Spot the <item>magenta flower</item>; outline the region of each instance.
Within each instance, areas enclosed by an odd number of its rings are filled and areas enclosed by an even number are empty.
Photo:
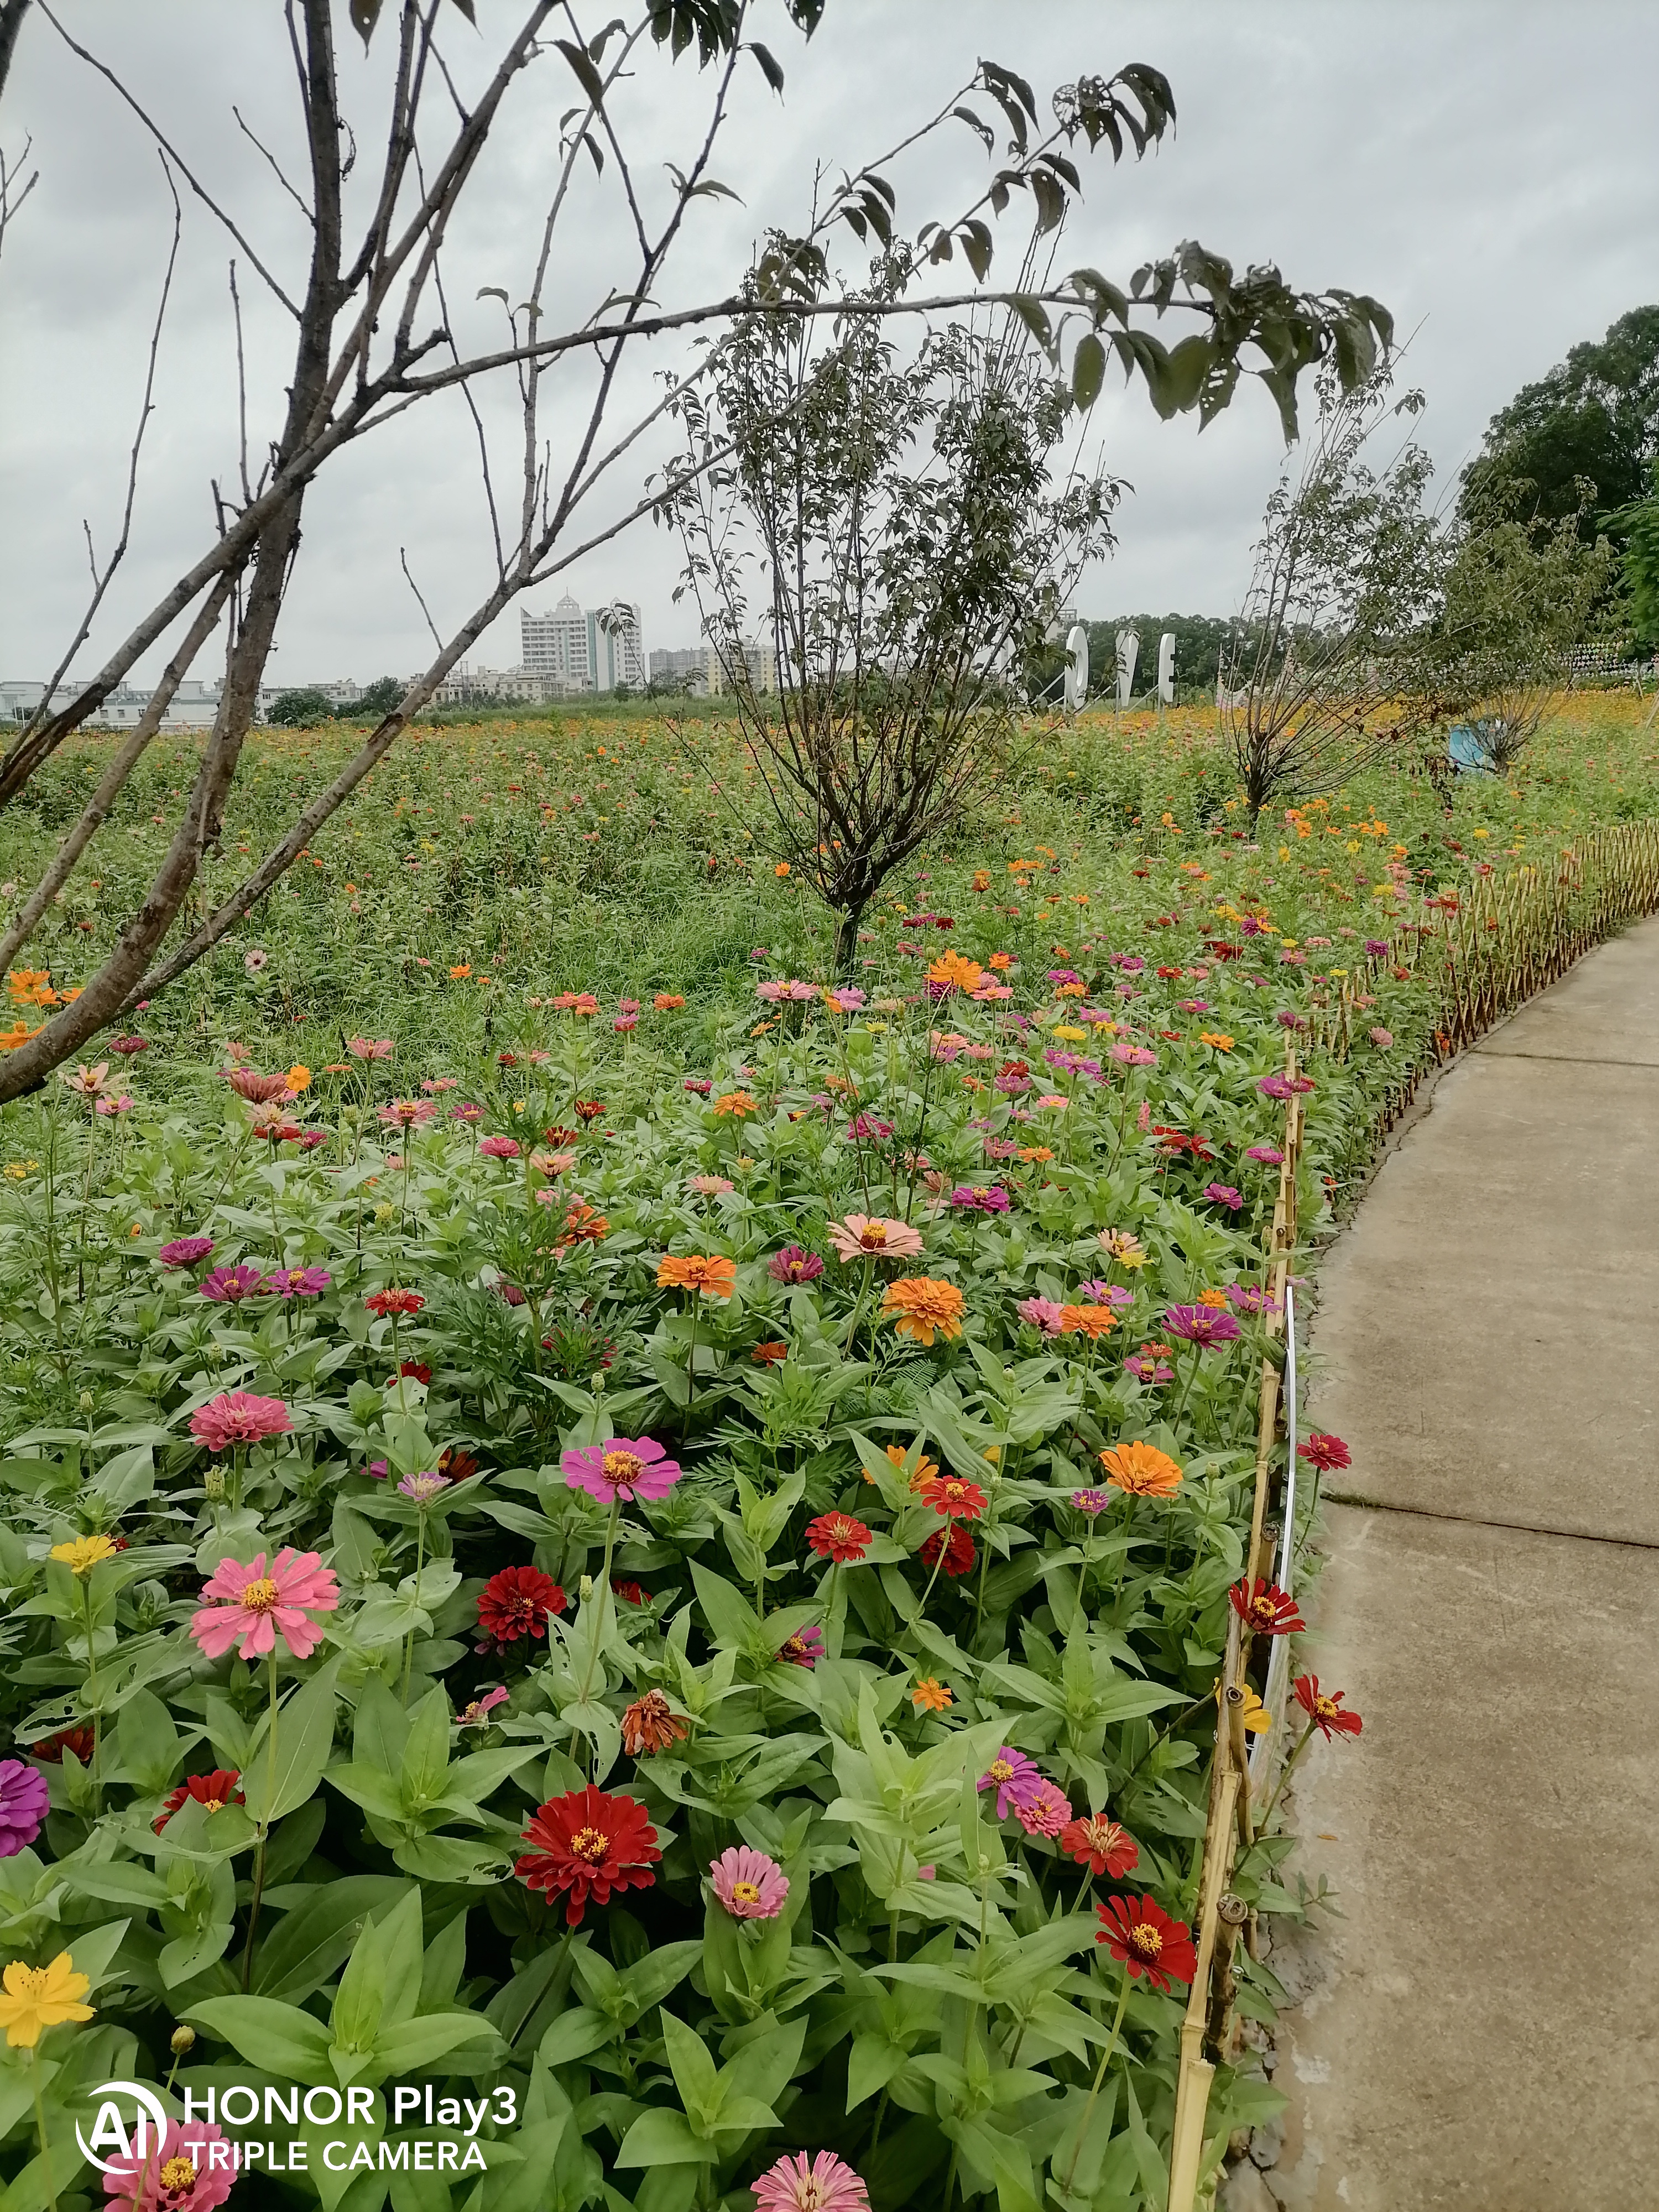
[[[286,1547],[277,1553],[268,1571],[264,1551],[246,1565],[223,1559],[202,1589],[206,1603],[192,1617],[190,1632],[210,1659],[222,1659],[240,1639],[239,1656],[245,1660],[274,1653],[278,1632],[292,1656],[308,1658],[322,1638],[322,1628],[307,1618],[309,1612],[333,1612],[338,1606],[338,1583],[332,1571],[322,1565],[319,1553],[297,1553]]]
[[[1394,1035],[1385,1027],[1379,1025],[1369,1030],[1370,1042],[1380,1050],[1391,1049],[1395,1042]]]
[[[993,1789],[996,1791],[996,1810],[998,1820],[1006,1818],[1012,1807],[1028,1801],[1042,1778],[1035,1763],[1024,1754],[1006,1745],[1000,1749],[985,1774],[979,1778],[976,1785],[980,1793]]]
[[[480,1727],[489,1724],[489,1715],[496,1707],[508,1700],[509,1692],[502,1686],[489,1690],[468,1704],[455,1717],[454,1725],[458,1727]]]
[[[1043,1778],[1036,1784],[1027,1799],[1014,1798],[1014,1812],[1025,1832],[1055,1838],[1073,1817],[1069,1800],[1054,1783]]]
[[[1255,1316],[1279,1312],[1280,1305],[1267,1290],[1255,1285],[1236,1283],[1225,1286],[1225,1294],[1233,1310],[1238,1314]]]
[[[398,1492],[423,1506],[451,1486],[451,1479],[435,1471],[416,1471],[403,1478],[397,1485]]]
[[[860,988],[842,986],[827,990],[823,994],[825,1001],[842,1012],[848,1013],[861,1009],[866,1004],[866,994]]]
[[[713,1087],[710,1079],[693,1077],[683,1079],[683,1088],[694,1094],[706,1097],[710,1094]]]
[[[207,1401],[191,1415],[189,1426],[197,1441],[216,1453],[239,1443],[252,1443],[290,1432],[293,1425],[287,1405],[283,1401],[234,1390]]]
[[[265,1288],[264,1279],[259,1269],[245,1264],[216,1267],[203,1279],[198,1286],[199,1295],[211,1302],[237,1304],[250,1297],[261,1294]]]
[[[809,2162],[805,2152],[784,2156],[751,2185],[757,2212],[871,2212],[866,2186],[854,2169],[831,2151],[818,2151]]]
[[[768,1261],[767,1273],[773,1280],[789,1285],[811,1282],[823,1274],[825,1263],[820,1256],[808,1252],[797,1244],[784,1247]]]
[[[1125,1287],[1111,1285],[1101,1279],[1095,1279],[1079,1284],[1079,1296],[1080,1300],[1086,1303],[1108,1305],[1118,1310],[1127,1310],[1133,1304],[1133,1293]]]
[[[15,1759],[0,1759],[0,1860],[14,1856],[33,1844],[40,1833],[49,1807],[49,1789],[45,1777],[34,1767]]]
[[[1142,1352],[1131,1356],[1124,1363],[1124,1370],[1139,1382],[1148,1385],[1160,1385],[1173,1379],[1173,1367],[1151,1352]]]
[[[789,1636],[776,1653],[776,1660],[811,1669],[818,1660],[824,1656],[822,1632],[817,1626],[809,1625]]]
[[[1202,1194],[1212,1201],[1224,1206],[1235,1212],[1241,1210],[1243,1204],[1242,1194],[1235,1188],[1217,1182],[1212,1182],[1206,1186]]]
[[[186,1237],[172,1241],[160,1249],[156,1255],[159,1264],[172,1268],[187,1268],[196,1266],[210,1255],[215,1249],[214,1239],[204,1237]]]
[[[331,1275],[323,1268],[313,1267],[280,1269],[265,1277],[260,1286],[262,1291],[285,1299],[293,1297],[312,1297],[319,1295],[331,1285]]]
[[[678,1463],[668,1457],[664,1447],[652,1440],[615,1437],[604,1444],[567,1449],[562,1455],[561,1466],[568,1486],[586,1492],[604,1504],[661,1498],[672,1488],[683,1472]]]
[[[1373,960],[1381,960],[1389,956],[1390,945],[1387,941],[1367,938],[1364,942],[1363,949],[1367,957]]]
[[[1279,1101],[1287,1100],[1296,1093],[1291,1081],[1283,1076],[1273,1075],[1259,1079],[1256,1088],[1262,1096]]]
[[[1020,1320],[1039,1329],[1047,1336],[1057,1337],[1060,1332],[1062,1308],[1059,1303],[1039,1296],[1034,1296],[1017,1304],[1016,1312]]]
[[[464,1124],[474,1124],[483,1118],[483,1109],[480,1105],[469,1102],[462,1102],[450,1109],[450,1118]]]
[[[1075,1509],[1091,1518],[1109,1509],[1113,1501],[1110,1491],[1086,1487],[1073,1493],[1071,1503]]]
[[[518,1141],[509,1137],[496,1135],[489,1135],[481,1139],[478,1146],[479,1156],[502,1160],[514,1160],[521,1157],[521,1147]]]
[[[962,1210],[986,1213],[1004,1212],[1009,1210],[1011,1202],[1006,1189],[996,1185],[981,1187],[963,1185],[951,1190],[948,1203]]]
[[[1203,1349],[1234,1340],[1240,1336],[1240,1324],[1232,1314],[1206,1306],[1185,1305],[1169,1308],[1164,1314],[1164,1326],[1172,1336]]]
[[[1129,1066],[1154,1066],[1158,1065],[1158,1055],[1149,1049],[1120,1038],[1110,1048],[1110,1057],[1120,1064]]]
[[[738,1919],[773,1919],[780,1914],[789,1893],[790,1881],[771,1857],[746,1845],[730,1847],[710,1864],[709,1871],[716,1897],[728,1913]]]
[[[1245,1157],[1261,1164],[1275,1166],[1282,1165],[1285,1157],[1284,1152],[1274,1146],[1265,1145],[1249,1147]]]

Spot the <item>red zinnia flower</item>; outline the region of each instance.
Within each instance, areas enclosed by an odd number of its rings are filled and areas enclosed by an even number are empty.
[[[984,1510],[988,1501],[984,1492],[973,1484],[956,1476],[937,1475],[921,1484],[919,1493],[923,1501],[942,1516],[971,1522],[977,1519]]]
[[[939,1564],[941,1550],[945,1553],[943,1571],[947,1578],[957,1578],[969,1572],[975,1564],[976,1553],[974,1540],[965,1528],[952,1521],[946,1529],[939,1530],[927,1539],[920,1548],[920,1559],[930,1571]]]
[[[1196,1970],[1196,1957],[1188,1925],[1167,1915],[1150,1894],[1138,1899],[1115,1896],[1096,1908],[1102,1926],[1095,1940],[1106,1945],[1114,1959],[1125,1966],[1131,1980],[1145,1976],[1160,1993],[1168,1994],[1172,1979],[1190,1984]]]
[[[89,1766],[95,1747],[94,1732],[90,1726],[82,1724],[63,1730],[27,1747],[31,1755],[38,1759],[54,1764],[61,1763],[65,1752],[71,1753],[82,1766]]]
[[[1306,1674],[1295,1679],[1292,1694],[1328,1741],[1337,1733],[1357,1735],[1362,1732],[1362,1720],[1358,1713],[1343,1709],[1346,1692],[1322,1692],[1317,1675]]]
[[[805,1532],[808,1546],[819,1555],[838,1564],[861,1561],[873,1537],[869,1527],[853,1516],[836,1511],[822,1515],[809,1523]]]
[[[613,1578],[611,1587],[613,1593],[631,1605],[641,1607],[650,1602],[649,1597],[637,1581]]]
[[[1255,1634],[1270,1636],[1302,1632],[1306,1628],[1294,1600],[1286,1593],[1261,1577],[1252,1583],[1242,1581],[1229,1590],[1230,1601],[1247,1628]]]
[[[573,1928],[580,1924],[590,1894],[604,1905],[613,1892],[654,1885],[655,1876],[647,1869],[663,1856],[644,1806],[630,1797],[609,1796],[591,1785],[542,1804],[521,1837],[534,1848],[515,1862],[515,1872],[530,1887],[566,1897],[566,1921]]]
[[[368,1297],[364,1302],[368,1310],[380,1317],[414,1316],[423,1309],[425,1302],[422,1294],[395,1286],[389,1286]]]
[[[1059,1839],[1061,1850],[1078,1862],[1086,1862],[1096,1877],[1103,1874],[1116,1879],[1134,1868],[1139,1859],[1138,1844],[1121,1825],[1100,1813],[1072,1820],[1061,1832]]]
[[[1331,1433],[1310,1432],[1304,1443],[1297,1446],[1297,1455],[1306,1460],[1322,1472],[1346,1468],[1352,1464],[1352,1455],[1345,1442]]]
[[[602,1102],[595,1100],[577,1101],[574,1109],[580,1120],[586,1125],[603,1116],[607,1109]]]
[[[171,1819],[189,1800],[202,1803],[211,1812],[216,1812],[228,1803],[242,1803],[243,1794],[238,1787],[240,1772],[237,1770],[216,1770],[209,1774],[191,1776],[175,1788],[165,1800],[161,1814],[152,1823],[155,1833],[161,1833]]]
[[[486,1639],[479,1650],[488,1650],[492,1641],[499,1650],[526,1638],[538,1640],[545,1637],[547,1618],[564,1612],[566,1601],[562,1589],[544,1572],[528,1565],[500,1570],[486,1584],[477,1598],[478,1625]]]

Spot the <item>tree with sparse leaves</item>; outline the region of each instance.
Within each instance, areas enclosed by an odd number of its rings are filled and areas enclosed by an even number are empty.
[[[996,220],[1020,209],[1051,242],[1081,189],[1080,155],[1093,149],[1139,157],[1168,135],[1176,109],[1167,81],[1145,64],[1062,85],[1045,110],[1022,76],[988,61],[892,147],[819,191],[799,232],[770,238],[745,276],[709,297],[668,303],[677,248],[702,203],[729,191],[712,165],[748,73],[780,93],[785,71],[763,34],[774,22],[810,39],[825,0],[656,0],[592,27],[572,0],[529,0],[511,27],[474,19],[471,0],[351,0],[350,19],[376,67],[351,76],[362,107],[354,118],[343,98],[331,0],[293,0],[285,13],[295,58],[295,105],[289,138],[247,155],[261,178],[274,166],[295,214],[289,238],[257,251],[228,195],[215,194],[116,71],[54,14],[5,0],[8,32],[60,38],[87,70],[90,88],[156,147],[170,193],[157,248],[164,273],[118,535],[37,709],[0,760],[0,805],[18,803],[61,744],[155,652],[167,657],[145,709],[0,939],[0,969],[16,961],[90,847],[198,655],[222,634],[226,666],[216,716],[149,888],[81,994],[0,1062],[0,1100],[29,1090],[103,1028],[211,951],[269,891],[495,620],[650,510],[659,495],[628,475],[683,392],[708,381],[758,307],[782,323],[929,322],[991,303],[1014,313],[1085,404],[1112,362],[1143,381],[1158,412],[1214,416],[1249,373],[1267,385],[1291,431],[1299,376],[1323,362],[1347,386],[1364,380],[1391,337],[1387,313],[1365,295],[1295,292],[1271,266],[1244,271],[1190,241],[1119,285],[1092,268],[990,289]],[[229,893],[203,914],[190,896],[235,779],[283,609],[306,556],[301,528],[316,483],[386,424],[444,400],[470,410],[493,558],[465,616],[433,627],[433,656],[356,752]],[[280,418],[261,424],[242,394],[246,437],[218,478],[220,505],[212,534],[61,708],[53,689],[89,636],[132,534],[185,200],[226,234],[241,283],[262,285],[293,331]],[[918,281],[890,299],[848,292],[834,254],[842,234],[886,250],[900,240],[897,169],[916,143],[968,126],[989,158],[989,173],[962,188],[960,210],[913,234]],[[485,150],[509,102],[541,109],[556,173],[540,213],[489,225],[490,266],[467,265],[459,246]],[[635,243],[631,269],[608,263],[601,295],[577,297],[565,237],[592,226],[591,195],[613,194]],[[658,70],[694,63],[708,91],[673,162],[653,96]],[[473,395],[487,379],[511,380],[518,399],[511,461],[493,443]],[[494,58],[462,102],[444,46],[465,20]],[[629,413],[621,372],[648,341],[667,388]],[[498,300],[500,337],[477,343],[457,306]],[[965,292],[939,276],[959,254],[974,282]],[[1173,323],[1188,333],[1169,346],[1151,325]],[[21,205],[0,176],[0,217]],[[668,362],[666,340],[706,340]]]

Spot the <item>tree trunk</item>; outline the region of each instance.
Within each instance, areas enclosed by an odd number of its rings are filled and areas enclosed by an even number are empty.
[[[844,908],[838,927],[835,951],[835,971],[838,981],[851,980],[856,964],[859,933],[867,902],[860,897],[855,903],[850,903]]]

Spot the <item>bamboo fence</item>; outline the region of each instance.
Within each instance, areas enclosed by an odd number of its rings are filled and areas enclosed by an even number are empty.
[[[1412,964],[1438,982],[1434,1065],[1457,1052],[1531,995],[1558,980],[1580,957],[1631,921],[1659,910],[1659,821],[1644,820],[1593,832],[1547,860],[1477,878],[1468,890],[1435,902],[1437,922],[1418,930]],[[1249,1906],[1228,1887],[1237,1850],[1254,1839],[1254,1808],[1271,1796],[1279,1764],[1288,1658],[1285,1639],[1276,1638],[1263,1698],[1274,1723],[1251,1754],[1243,1724],[1252,1638],[1232,1615],[1217,1694],[1218,1714],[1194,1922],[1198,1961],[1182,2027],[1170,2166],[1169,2212],[1193,2212],[1206,2164],[1206,2123],[1214,2068],[1234,2051],[1234,1956],[1240,1940],[1255,1956],[1256,1932]],[[1247,1577],[1254,1582],[1275,1558],[1269,1520],[1282,1412],[1286,1467],[1273,1578],[1289,1591],[1295,1553],[1295,1301],[1290,1271],[1297,1239],[1297,1188],[1304,1124],[1301,1096],[1286,1101],[1284,1154],[1269,1247],[1268,1285],[1278,1310],[1268,1316],[1270,1336],[1282,1340],[1283,1369],[1271,1343],[1261,1364],[1256,1465]],[[1325,1011],[1311,1042],[1338,1059],[1346,1058],[1358,994],[1345,978],[1340,999]],[[1382,1119],[1386,1128],[1410,1103],[1417,1074],[1389,1097]],[[1292,1050],[1285,1072],[1297,1073]]]

